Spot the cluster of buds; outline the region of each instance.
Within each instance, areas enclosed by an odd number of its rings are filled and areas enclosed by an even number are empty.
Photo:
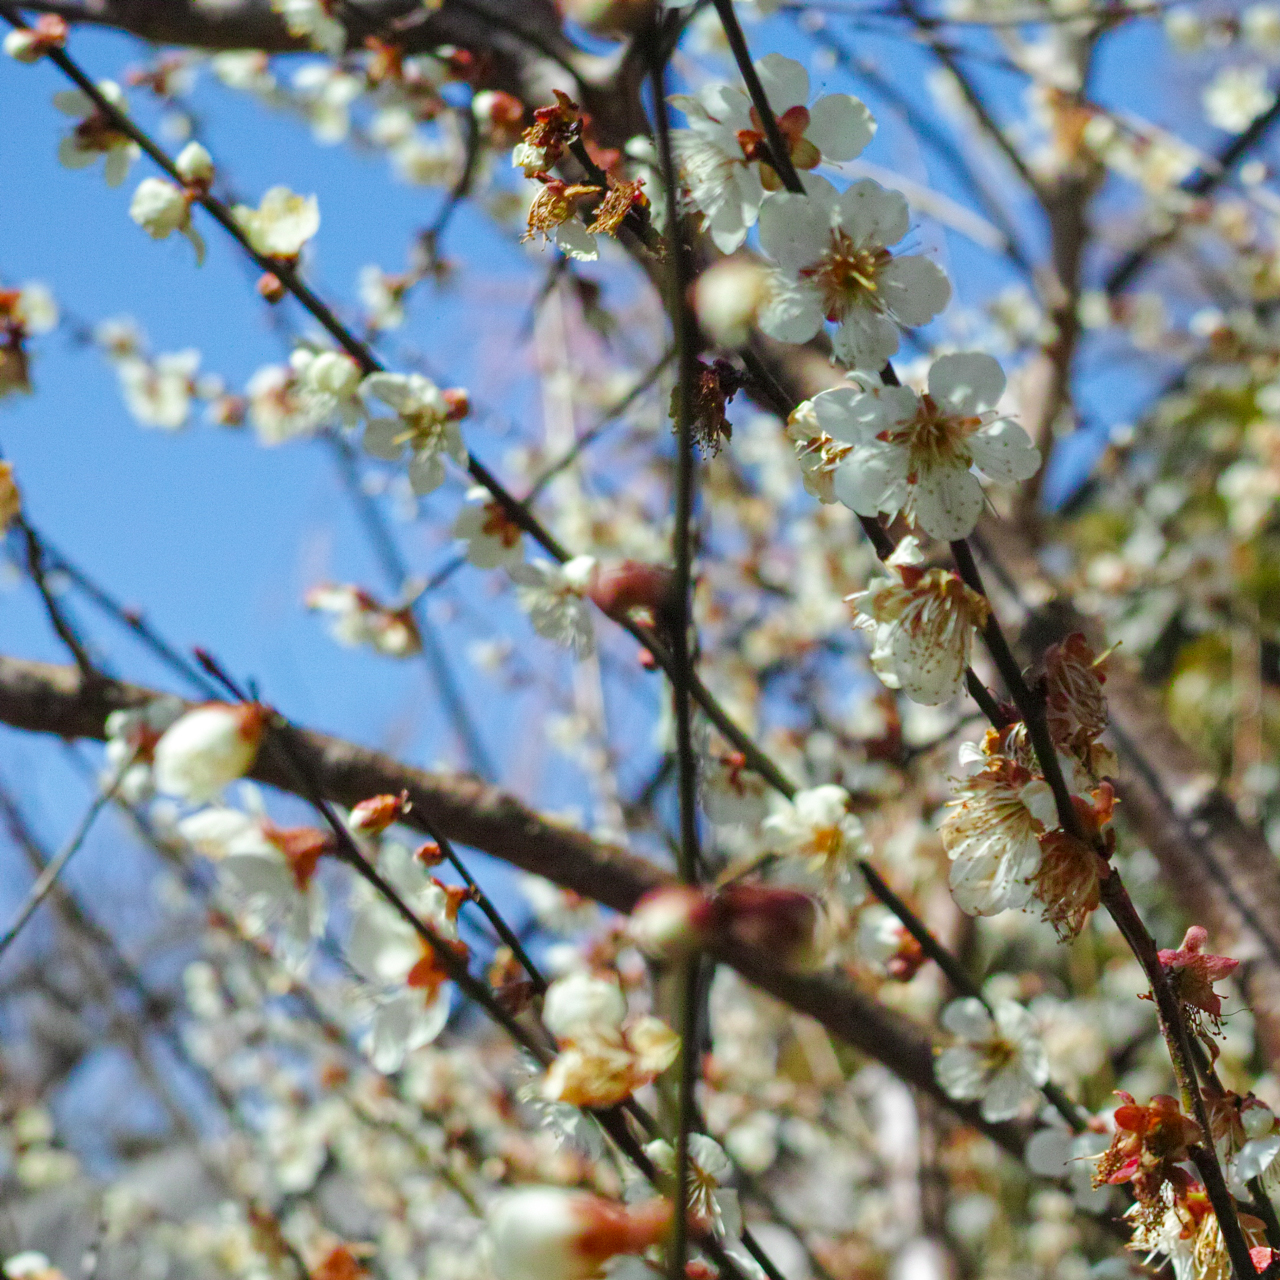
[[[214,175],[214,166],[209,152],[198,142],[192,141],[180,152],[173,165],[184,184],[180,187],[165,179],[153,177],[144,179],[139,183],[130,205],[130,217],[155,240],[164,239],[176,231],[186,236],[194,248],[198,265],[204,261],[205,246],[202,238],[191,223],[191,205],[208,194]]]
[[[721,946],[749,947],[766,954],[781,968],[796,971],[812,970],[822,963],[828,949],[826,917],[816,897],[798,890],[752,883],[735,883],[719,889],[690,886],[665,886],[645,894],[631,915],[630,934],[637,947],[653,959],[669,962],[686,958],[700,950]]]
[[[9,289],[0,288],[0,398],[11,392],[27,392],[31,390],[29,362],[25,341],[30,334],[49,331],[57,322],[57,312],[51,296],[43,286],[29,285],[21,288]]]

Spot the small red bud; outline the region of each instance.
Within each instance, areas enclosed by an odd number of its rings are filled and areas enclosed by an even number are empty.
[[[428,867],[434,867],[444,862],[444,855],[439,845],[433,841],[428,841],[421,845],[415,852],[414,856],[416,860]]]
[[[359,802],[352,810],[348,824],[352,830],[371,836],[380,834],[407,812],[411,807],[407,792],[402,792],[397,796],[381,795]]]
[[[262,298],[272,304],[278,304],[286,295],[286,288],[278,276],[272,272],[266,272],[259,278],[256,288]]]
[[[669,567],[628,560],[616,565],[599,568],[587,594],[606,613],[612,615],[624,614],[635,608],[646,608],[656,614],[662,612],[670,602],[673,592],[673,574]]]
[[[447,415],[449,420],[458,421],[467,417],[470,412],[470,403],[468,391],[462,388],[449,388],[444,390],[442,394],[447,407]]]

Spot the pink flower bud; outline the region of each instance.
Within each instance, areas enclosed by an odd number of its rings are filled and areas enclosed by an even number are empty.
[[[628,560],[616,565],[598,568],[587,591],[589,596],[603,612],[615,616],[624,614],[635,608],[646,608],[656,614],[661,613],[670,602],[673,588],[673,576],[669,567]]]
[[[490,1217],[490,1234],[493,1246],[493,1268],[498,1280],[591,1280],[607,1260],[617,1255],[639,1253],[664,1239],[673,1213],[668,1201],[657,1199],[631,1205],[618,1204],[589,1194],[550,1187],[536,1187],[510,1192],[498,1205]]]
[[[688,957],[709,942],[713,924],[714,910],[712,898],[706,891],[692,886],[672,885],[653,890],[642,897],[631,915],[630,934],[637,947],[654,960],[672,961]]]
[[[796,970],[812,969],[821,963],[824,951],[824,917],[817,899],[801,891],[766,885],[741,883],[727,886],[716,896],[715,905],[719,935],[733,943],[767,952],[780,968]]]

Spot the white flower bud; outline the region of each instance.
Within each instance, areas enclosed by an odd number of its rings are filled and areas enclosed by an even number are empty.
[[[501,1200],[490,1216],[490,1236],[493,1247],[493,1270],[499,1280],[587,1280],[600,1274],[603,1263],[618,1254],[640,1252],[661,1240],[670,1222],[671,1206],[662,1199],[626,1206],[587,1194],[547,1186],[513,1191]]]
[[[363,376],[359,367],[351,357],[342,352],[321,352],[312,360],[307,370],[307,380],[315,390],[338,397],[354,396],[360,385]]]
[[[629,929],[632,940],[643,953],[654,959],[668,961],[688,957],[705,944],[711,921],[711,900],[705,891],[692,886],[673,885],[650,891],[640,901],[632,914]]]
[[[220,703],[210,703],[188,712],[163,734],[155,748],[154,761],[155,784],[159,792],[197,802],[212,800],[227,785],[247,773],[255,758],[266,726],[266,709],[256,702],[234,706]]]
[[[1272,1132],[1275,1124],[1275,1115],[1266,1104],[1257,1099],[1252,1099],[1242,1106],[1240,1114],[1244,1131],[1249,1139],[1261,1138]]]
[[[29,64],[38,61],[45,51],[45,46],[35,31],[28,29],[14,29],[6,35],[3,42],[4,53],[20,62]]]
[[[546,1026],[558,1040],[568,1040],[620,1026],[627,1013],[626,999],[616,981],[577,972],[553,982],[547,992],[544,1003],[543,1018]]]
[[[215,172],[212,157],[205,147],[195,140],[185,146],[175,160],[175,168],[184,182],[206,185],[212,181]]]
[[[715,344],[726,349],[740,347],[747,342],[760,309],[768,297],[768,276],[764,268],[751,262],[726,259],[710,267],[699,276],[694,287],[694,305],[699,323]]]
[[[158,178],[146,178],[139,183],[130,205],[130,217],[154,239],[163,239],[186,224],[189,217],[189,208],[183,191],[171,182]]]

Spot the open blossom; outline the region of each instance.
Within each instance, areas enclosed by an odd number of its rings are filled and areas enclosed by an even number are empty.
[[[781,193],[767,200],[760,213],[761,245],[778,266],[771,297],[760,314],[760,329],[781,342],[806,343],[829,321],[837,325],[832,339],[835,356],[851,368],[877,371],[898,350],[898,325],[925,325],[947,305],[951,286],[942,270],[922,255],[894,256],[888,248],[906,236],[909,226],[906,199],[869,179],[860,179],[841,194],[825,180],[815,177],[807,181],[808,194]]]
[[[522,169],[528,179],[549,172],[562,158],[567,147],[581,136],[582,121],[579,107],[564,93],[557,89],[552,91],[556,100],[555,104],[537,108],[534,112],[534,124],[525,130],[521,141],[512,150],[512,166]]]
[[[422,374],[373,373],[363,380],[362,391],[390,406],[398,416],[391,418],[370,418],[364,433],[363,446],[368,453],[387,461],[399,461],[407,448],[411,455],[408,471],[413,493],[424,495],[435,490],[445,480],[444,460],[447,456],[462,466],[467,462],[467,452],[456,420],[465,413],[465,401],[451,397]]]
[[[307,608],[330,615],[330,634],[341,644],[352,647],[366,645],[385,655],[398,658],[407,657],[420,652],[421,639],[410,607],[391,608],[383,605],[360,587],[349,584],[323,584],[308,591],[305,600]]]
[[[852,443],[834,438],[824,430],[817,419],[812,400],[797,405],[787,418],[786,434],[794,443],[796,455],[801,467],[802,479],[806,491],[825,504],[835,504],[838,500],[834,488],[834,479],[840,464],[854,447]]]
[[[483,569],[515,566],[523,560],[522,532],[499,502],[481,485],[467,491],[467,502],[455,519],[453,534],[467,543],[466,558],[474,566]]]
[[[866,590],[848,597],[857,614],[855,623],[875,635],[870,663],[887,687],[900,688],[913,700],[930,706],[945,702],[962,692],[975,630],[984,626],[990,609],[985,597],[967,587],[955,573],[941,568],[926,570],[911,562],[919,558],[915,539],[906,538],[886,563],[893,576],[874,580]]]
[[[971,534],[984,507],[983,489],[971,469],[975,464],[986,476],[1008,484],[1027,479],[1038,470],[1041,457],[1024,430],[1010,419],[999,417],[995,408],[1005,388],[1005,378],[998,362],[985,354],[963,353],[940,357],[930,368],[927,394],[920,395],[903,386],[844,387],[825,391],[813,399],[814,412],[819,426],[834,438],[853,445],[834,476],[834,490],[839,499],[860,515],[895,514],[901,510],[930,536],[949,541]]]
[[[346,958],[370,986],[371,1015],[364,1043],[374,1067],[383,1073],[398,1070],[410,1052],[436,1039],[447,1022],[451,1002],[447,971],[434,949],[386,901],[361,882],[354,896],[353,921],[345,949]],[[465,893],[432,878],[406,847],[384,840],[379,859],[379,869],[421,921],[427,924],[441,944],[464,962],[468,951],[458,936],[457,915]]]
[[[204,240],[192,224],[190,210],[191,202],[186,192],[166,179],[151,177],[142,180],[135,192],[130,205],[130,217],[155,240],[164,239],[177,230],[188,238],[195,251],[197,264],[203,264],[205,253]]]
[[[281,15],[291,35],[307,40],[314,49],[338,57],[345,51],[346,33],[344,26],[334,15],[335,6],[325,0],[271,0],[271,8]]]
[[[719,261],[701,273],[694,284],[693,303],[699,325],[717,347],[731,349],[743,346],[747,343],[761,308],[768,297],[768,273],[759,263],[733,258]]]
[[[608,1107],[622,1101],[669,1067],[679,1054],[679,1038],[661,1020],[651,1015],[628,1018],[625,998],[615,980],[577,972],[552,982],[545,998],[543,1016],[547,1028],[556,1037],[561,1049],[542,1082],[542,1095],[549,1100],[587,1107]]]
[[[949,883],[958,906],[969,915],[988,916],[1027,905],[1033,895],[1032,882],[1041,862],[1040,833],[1058,823],[1052,795],[1046,783],[1022,765],[1003,756],[993,756],[983,768],[959,783],[951,811],[940,828],[942,842],[952,863]]]
[[[855,906],[865,897],[865,884],[857,863],[868,852],[862,822],[849,810],[850,796],[842,786],[828,784],[800,791],[763,822],[763,832],[770,845],[784,856],[783,876],[791,876],[796,863],[800,883],[817,885],[837,893],[844,906]]]
[[[521,242],[530,241],[537,232],[554,243],[566,256],[583,260],[593,260],[598,256],[597,241],[577,215],[580,202],[599,195],[601,190],[598,186],[566,183],[560,179],[548,178],[534,196],[527,214],[527,230]]]
[[[535,630],[541,635],[569,648],[579,657],[589,655],[594,647],[594,628],[586,595],[596,568],[594,557],[584,555],[575,558],[561,566],[545,559],[518,564],[509,570],[520,606],[526,611]]]
[[[117,710],[109,715],[105,723],[107,738],[104,756],[107,767],[105,777],[114,777],[117,771],[123,769],[117,787],[119,794],[130,803],[140,803],[150,797],[152,786],[151,772],[156,746],[165,732],[186,710],[180,700],[166,696],[153,699],[141,707]]]
[[[1193,1027],[1204,1035],[1203,1019],[1205,1015],[1214,1027],[1221,1028],[1222,1001],[1213,984],[1230,976],[1239,966],[1239,960],[1230,957],[1209,954],[1203,950],[1209,936],[1204,926],[1192,925],[1187,931],[1178,950],[1161,949],[1158,954],[1159,961]]]
[[[1275,101],[1275,92],[1268,87],[1266,68],[1259,65],[1249,67],[1229,66],[1222,68],[1204,90],[1203,101],[1206,116],[1213,125],[1232,133],[1242,133],[1259,116],[1269,109]]]
[[[77,127],[62,139],[58,149],[59,161],[64,167],[74,169],[90,166],[100,157],[105,157],[105,177],[109,186],[118,186],[123,182],[133,161],[139,153],[139,148],[94,101],[87,93],[77,89],[59,92],[53,96],[53,104],[60,112],[78,119]],[[126,108],[125,94],[114,81],[105,80],[98,83],[97,88],[107,102],[122,113]]]
[[[361,267],[358,277],[357,289],[362,305],[367,309],[369,325],[379,330],[391,330],[402,326],[406,316],[404,300],[413,282],[413,276],[406,274],[395,275],[385,272],[374,263]]]
[[[981,1101],[982,1118],[992,1123],[1014,1118],[1028,1103],[1033,1102],[1049,1077],[1048,1062],[1029,1012],[1014,1001],[995,1001],[991,1012],[976,998],[968,997],[951,1002],[944,1010],[940,1021],[960,1042],[939,1053],[934,1068],[939,1084],[952,1099]]]
[[[291,260],[296,258],[306,243],[318,232],[321,219],[316,196],[303,197],[295,194],[286,186],[275,186],[265,193],[257,209],[239,204],[232,209],[233,216],[254,250],[265,257]]]
[[[859,914],[856,938],[856,947],[859,958],[874,969],[897,981],[909,981],[926,962],[926,956],[920,944],[908,931],[902,921],[887,908],[879,904],[871,904]]]
[[[674,131],[672,140],[684,182],[694,205],[704,214],[713,243],[726,254],[738,248],[757,219],[766,191],[780,191],[782,183],[765,158],[768,148],[761,120],[744,90],[734,86],[714,83],[693,96],[676,95],[670,101],[685,113],[688,127]],[[808,107],[809,77],[802,64],[775,52],[754,64],[796,170],[809,171],[824,162],[840,163],[857,157],[874,136],[875,122],[865,105],[849,94],[827,94]]]
[[[742,1229],[742,1219],[737,1192],[727,1185],[734,1176],[733,1164],[720,1144],[706,1134],[691,1133],[688,1140],[688,1211],[695,1223],[721,1237],[738,1237]],[[646,1144],[645,1151],[656,1167],[673,1179],[677,1170],[676,1152],[668,1141],[660,1139]]]
[[[258,703],[239,704],[207,703],[186,713],[164,732],[154,749],[154,778],[157,789],[164,794],[198,802],[214,799],[229,783],[248,773],[256,756],[267,726],[268,710]]]
[[[200,361],[200,351],[190,348],[181,351],[162,353],[150,358],[140,355],[123,356],[115,361],[116,371],[125,405],[140,425],[168,430],[178,430],[187,424],[196,390],[196,375]]]
[[[334,851],[333,836],[316,828],[280,828],[262,813],[251,813],[216,805],[180,819],[177,832],[198,851],[216,862],[220,880],[244,905],[243,925],[254,935],[272,931],[288,960],[300,965],[324,929],[327,917],[326,898],[315,874],[320,859]]]
[[[1202,1140],[1197,1122],[1182,1114],[1177,1098],[1166,1095],[1156,1095],[1146,1107],[1138,1105],[1132,1095],[1118,1090],[1122,1103],[1114,1112],[1115,1132],[1111,1146],[1098,1158],[1094,1176],[1094,1185],[1131,1183],[1136,1200],[1143,1206],[1164,1206],[1163,1191],[1167,1183],[1174,1191],[1186,1189],[1192,1181],[1189,1174],[1181,1167],[1189,1158],[1188,1146]]]
[[[662,1241],[669,1228],[672,1210],[669,1201],[656,1199],[632,1205],[619,1204],[585,1193],[550,1187],[527,1187],[506,1194],[489,1216],[489,1234],[492,1245],[492,1264],[497,1280],[594,1280],[602,1275],[605,1262],[618,1255],[640,1253]]]

